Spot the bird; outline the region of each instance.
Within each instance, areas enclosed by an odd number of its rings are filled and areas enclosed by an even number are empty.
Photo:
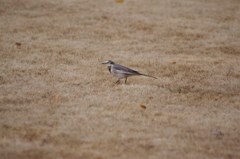
[[[127,79],[129,76],[133,76],[140,75],[153,78],[158,79],[155,77],[151,76],[140,73],[137,71],[131,69],[127,67],[117,64],[116,65],[113,61],[109,60],[108,61],[101,63],[107,65],[109,72],[118,78],[118,79],[115,83],[115,84],[119,82],[121,80],[119,79],[125,78],[125,85],[127,81]]]

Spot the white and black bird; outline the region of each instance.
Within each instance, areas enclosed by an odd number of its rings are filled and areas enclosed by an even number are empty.
[[[102,64],[106,64],[108,68],[110,73],[117,77],[118,79],[115,83],[115,84],[119,82],[120,79],[125,78],[125,85],[127,81],[127,79],[129,76],[133,76],[140,75],[149,77],[157,79],[156,77],[151,76],[143,74],[131,69],[121,65],[117,64],[116,64],[112,61],[108,60],[108,61],[102,63]]]

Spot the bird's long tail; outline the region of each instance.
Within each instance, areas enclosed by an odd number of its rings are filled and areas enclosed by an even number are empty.
[[[157,79],[156,77],[151,76],[143,74],[140,74],[140,75],[149,77]]]

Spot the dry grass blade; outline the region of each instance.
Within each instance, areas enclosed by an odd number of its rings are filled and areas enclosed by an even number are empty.
[[[211,134],[213,135],[222,136],[225,135],[220,132],[213,132]]]
[[[119,3],[123,3],[125,1],[123,0],[115,0],[115,2]]]

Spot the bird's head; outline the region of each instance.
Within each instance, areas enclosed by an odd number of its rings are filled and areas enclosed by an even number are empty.
[[[113,61],[109,60],[107,61],[102,63],[102,64],[106,64],[107,66],[111,66],[115,64]]]

